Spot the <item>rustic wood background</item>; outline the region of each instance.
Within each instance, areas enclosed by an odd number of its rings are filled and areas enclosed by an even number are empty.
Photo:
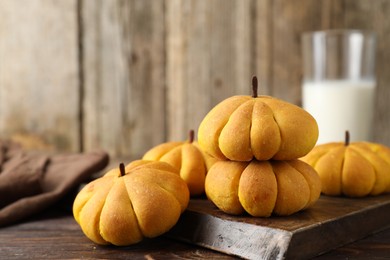
[[[250,83],[252,75],[258,75],[262,93],[275,96],[299,105],[301,101],[301,53],[300,36],[302,32],[324,29],[340,28],[373,29],[378,36],[377,74],[378,82],[375,121],[375,141],[390,145],[390,73],[387,73],[390,67],[390,1],[384,0],[371,1],[359,0],[324,0],[320,1],[304,0],[293,1],[285,0],[128,0],[0,0],[0,137],[5,138],[18,138],[37,145],[62,151],[87,151],[100,148],[108,151],[112,156],[138,157],[151,147],[167,140],[185,140],[189,129],[196,129],[204,115],[216,104],[226,97],[237,94],[250,94]]]

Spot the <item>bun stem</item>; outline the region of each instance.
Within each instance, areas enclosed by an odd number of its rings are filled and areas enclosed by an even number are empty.
[[[189,143],[192,143],[194,140],[194,134],[195,136],[194,130],[190,130],[189,133]]]
[[[350,134],[348,130],[345,132],[345,146],[348,146],[350,142]]]
[[[259,97],[258,96],[257,92],[258,90],[258,81],[256,76],[253,76],[252,81],[252,89],[253,93],[252,97],[255,98]]]
[[[119,166],[121,177],[125,176],[126,175],[125,171],[125,167],[123,163],[120,163]]]

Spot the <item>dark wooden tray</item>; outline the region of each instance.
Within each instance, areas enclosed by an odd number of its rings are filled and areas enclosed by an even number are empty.
[[[352,242],[390,226],[390,194],[372,197],[355,199],[350,198],[321,196],[318,202],[312,207],[306,210],[287,217],[255,218],[247,215],[243,216],[234,216],[226,214],[218,209],[209,201],[205,199],[192,199],[187,210],[183,214],[177,224],[167,235],[172,238],[209,248],[218,251],[250,259],[303,259],[313,257],[345,244]]]

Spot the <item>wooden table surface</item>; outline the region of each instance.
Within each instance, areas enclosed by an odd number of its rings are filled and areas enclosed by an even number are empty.
[[[73,218],[71,211],[63,208],[59,209],[53,208],[22,223],[6,227],[0,229],[0,259],[113,259],[201,259],[205,258],[220,259],[237,259],[235,257],[216,252],[211,250],[177,241],[171,239],[163,236],[158,238],[145,240],[138,244],[131,246],[124,247],[106,246],[98,246],[86,238]],[[390,228],[389,228],[347,245],[341,247],[315,258],[319,260],[324,259],[390,259]]]

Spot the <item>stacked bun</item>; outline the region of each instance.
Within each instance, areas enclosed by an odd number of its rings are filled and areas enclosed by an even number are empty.
[[[257,217],[266,217],[272,214],[281,215],[289,215],[306,208],[315,203],[320,196],[321,188],[321,182],[317,173],[312,167],[298,159],[311,151],[318,138],[318,127],[316,121],[308,112],[297,106],[279,99],[268,96],[257,96],[257,80],[255,76],[252,81],[253,91],[253,96],[234,96],[226,99],[217,105],[205,116],[198,129],[198,142],[203,151],[211,156],[220,159],[208,171],[205,182],[205,191],[208,198],[221,210],[230,214],[241,214],[245,212]]]

